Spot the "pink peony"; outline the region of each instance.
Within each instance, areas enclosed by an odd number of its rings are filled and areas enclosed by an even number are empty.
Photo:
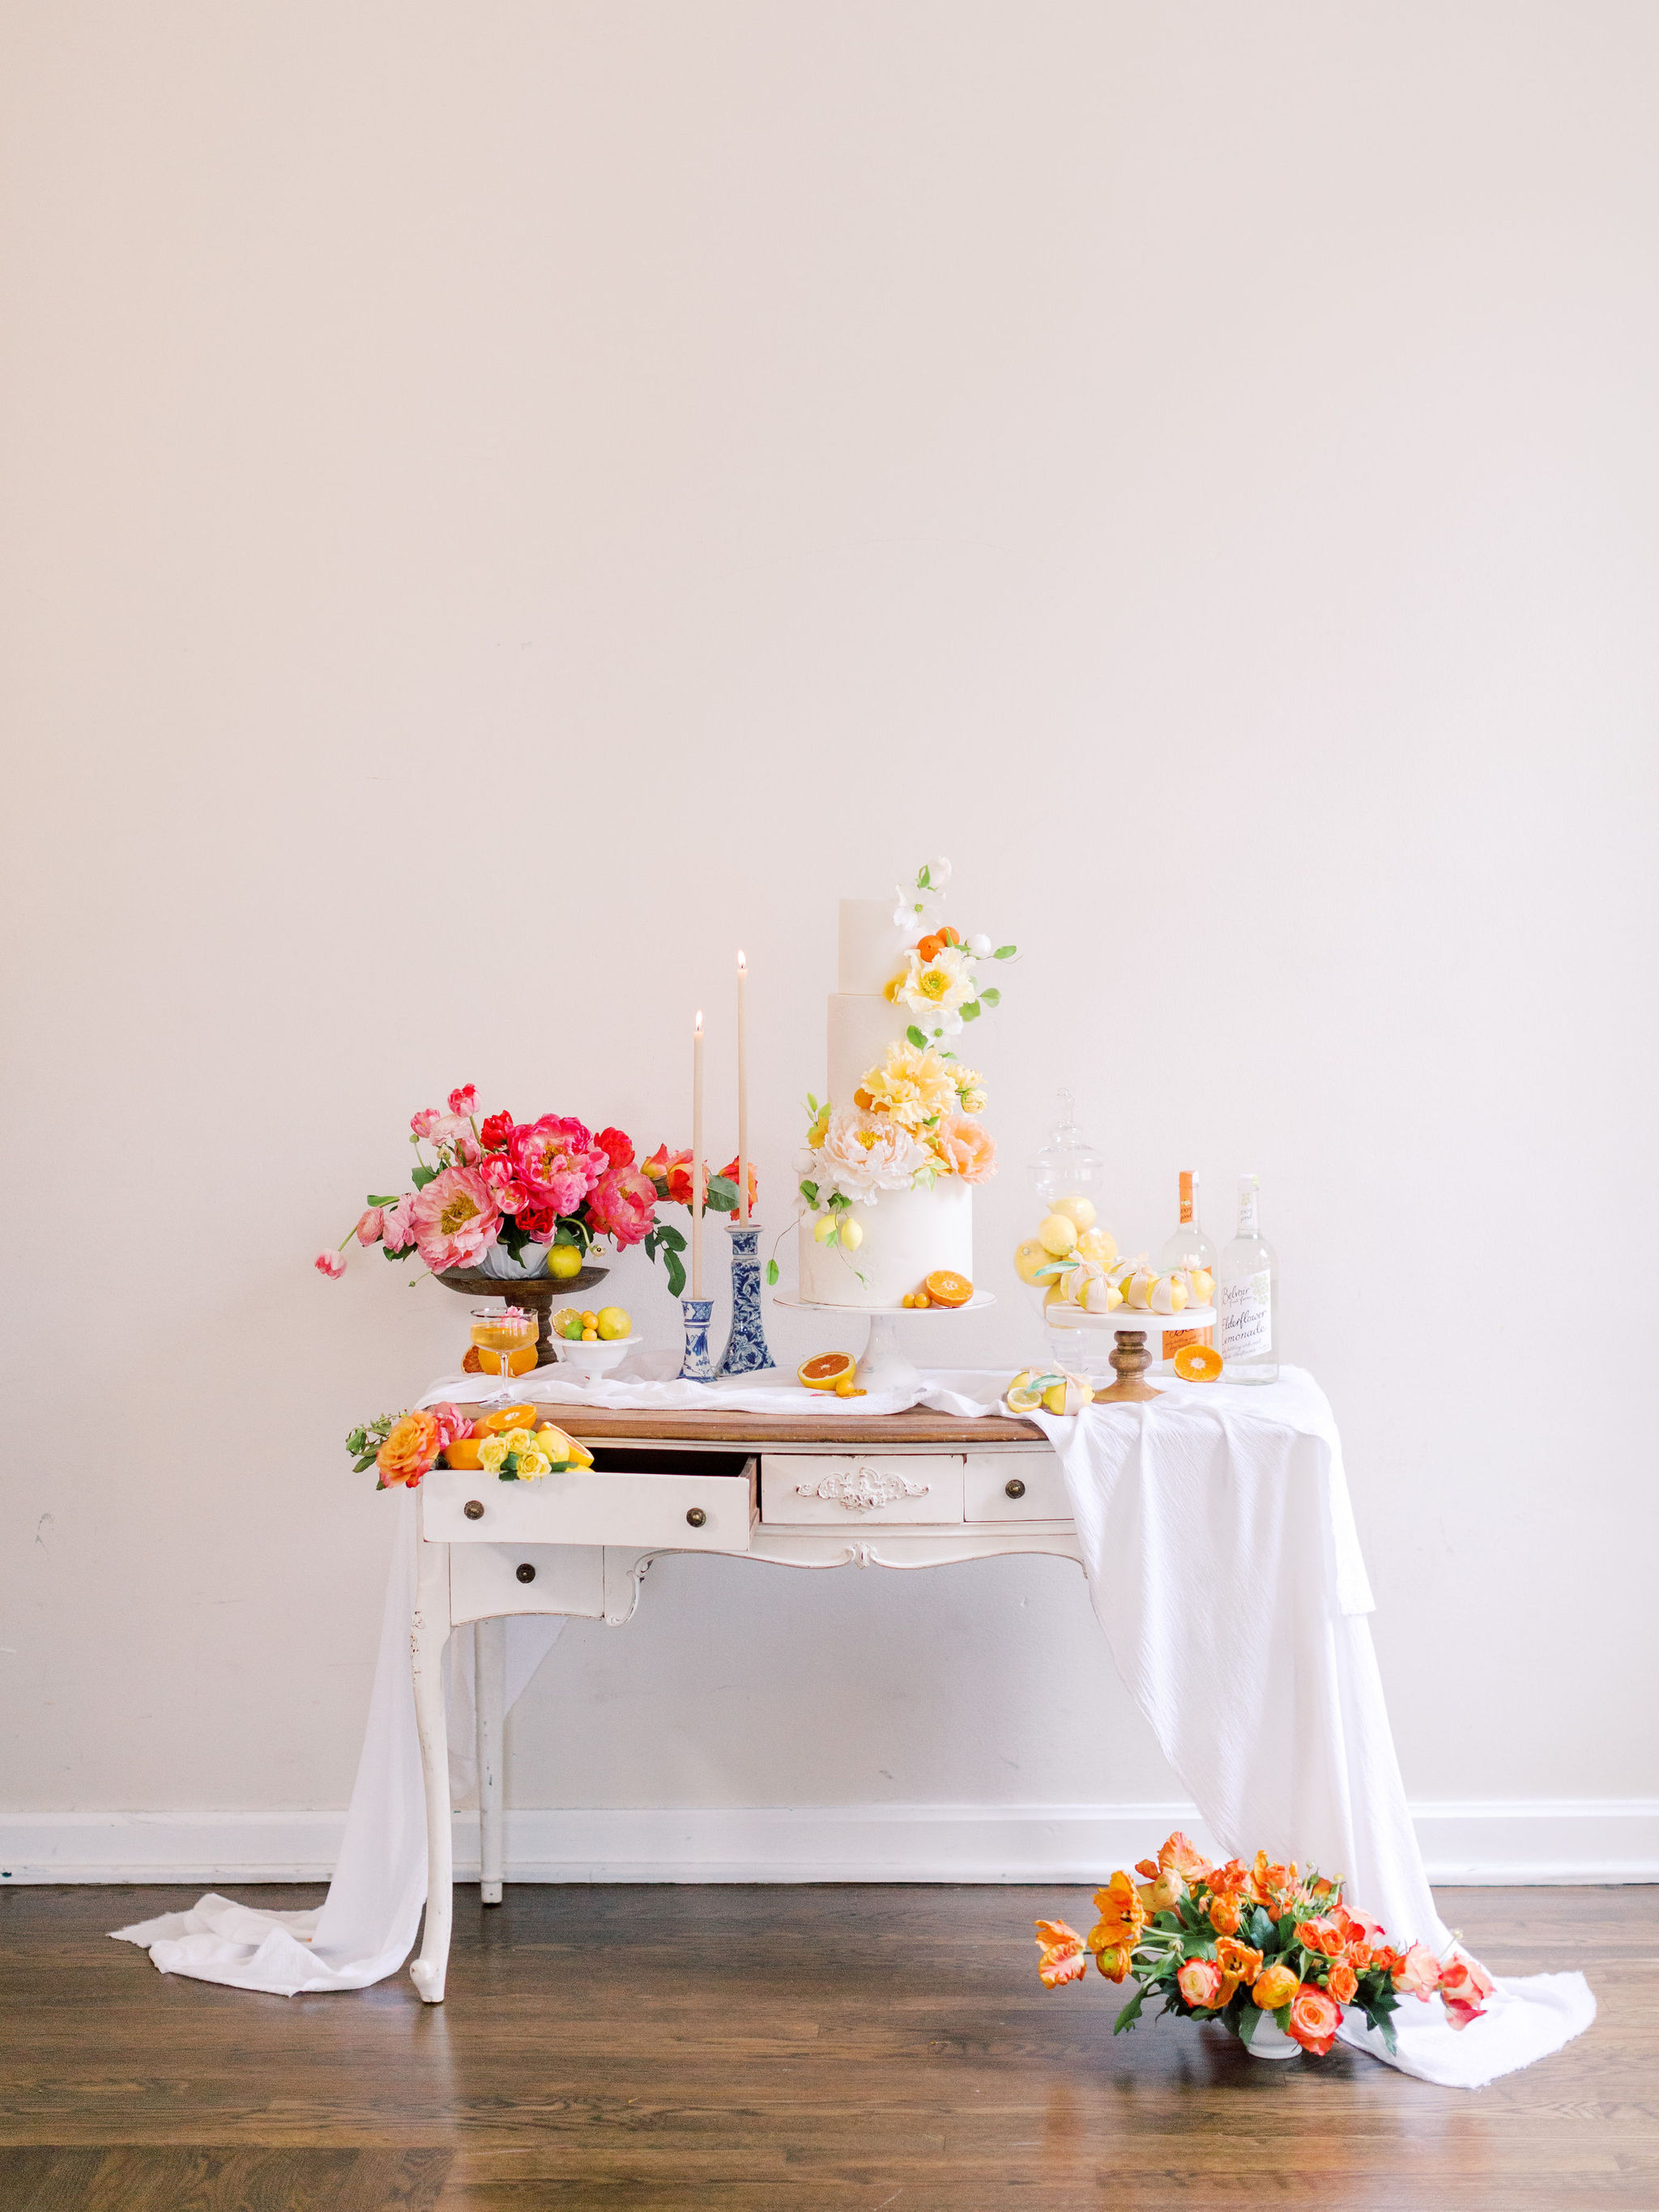
[[[422,1261],[433,1273],[474,1265],[495,1240],[501,1216],[492,1194],[480,1174],[471,1168],[457,1166],[443,1170],[414,1198],[410,1214],[410,1226]]]
[[[331,1279],[338,1279],[346,1272],[346,1262],[339,1252],[325,1251],[318,1255],[313,1263],[318,1271]]]
[[[412,1116],[410,1124],[411,1132],[416,1138],[424,1139],[428,1136],[434,1125],[440,1118],[436,1108],[422,1110]]]
[[[416,1194],[407,1192],[391,1207],[385,1209],[382,1215],[382,1243],[388,1251],[396,1252],[406,1250],[415,1243],[415,1235],[410,1218]]]
[[[980,1122],[969,1115],[950,1113],[941,1115],[932,1136],[941,1156],[966,1184],[983,1183],[994,1173],[996,1153],[994,1141]]]
[[[437,1424],[440,1449],[446,1449],[451,1443],[470,1437],[472,1423],[453,1403],[443,1401],[428,1409]]]
[[[1486,1999],[1493,1993],[1494,1983],[1483,1968],[1474,1960],[1458,1954],[1440,1967],[1439,1992],[1451,2027],[1461,2032],[1482,2014]]]
[[[477,1093],[475,1086],[470,1085],[451,1091],[447,1102],[449,1113],[453,1115],[469,1117],[477,1112]]]
[[[380,1241],[384,1218],[382,1209],[372,1207],[364,1212],[357,1222],[355,1233],[360,1244],[367,1248]]]
[[[637,1243],[651,1231],[658,1192],[655,1184],[636,1167],[623,1165],[611,1168],[593,1187],[587,1197],[587,1219],[596,1232],[611,1236],[620,1247]]]
[[[428,1139],[436,1146],[448,1149],[459,1164],[474,1165],[481,1156],[481,1149],[467,1117],[453,1115],[434,1115],[427,1132]]]
[[[530,1202],[530,1195],[525,1187],[515,1180],[510,1161],[503,1155],[495,1152],[484,1158],[480,1170],[501,1212],[515,1214]]]
[[[509,1150],[517,1179],[541,1205],[550,1206],[557,1215],[573,1215],[586,1194],[611,1165],[605,1153],[596,1147],[586,1127],[573,1117],[543,1116],[533,1125],[515,1127]]]
[[[620,1130],[613,1127],[599,1132],[593,1140],[596,1146],[605,1153],[611,1167],[618,1169],[630,1167],[635,1164],[635,1152],[633,1140]]]

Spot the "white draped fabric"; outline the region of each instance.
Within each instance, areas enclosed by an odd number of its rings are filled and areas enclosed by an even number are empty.
[[[1310,1376],[1285,1368],[1276,1384],[1249,1388],[1171,1383],[1158,1400],[1063,1419],[1038,1416],[1061,1459],[1096,1610],[1121,1674],[1217,1842],[1228,1852],[1310,1862],[1346,1879],[1349,1903],[1382,1922],[1392,1939],[1445,1948],[1407,1809],[1365,1615],[1372,1607],[1330,1407]],[[414,1500],[404,1498],[398,1522],[368,1730],[336,1875],[323,1908],[314,1914],[257,1913],[217,1896],[117,1933],[147,1948],[160,1969],[282,1994],[362,1987],[395,1972],[413,1946],[427,1887],[423,1802],[408,1648],[416,1571]],[[1437,2000],[1406,2000],[1396,2017],[1401,2069],[1445,2086],[1477,2087],[1556,2050],[1594,2020],[1595,2002],[1581,1974],[1502,1980],[1484,2018],[1454,2033]],[[972,1417],[996,1410],[994,1397],[940,1387],[845,1401],[788,1387],[735,1387],[609,1378],[586,1385],[550,1370],[526,1381],[526,1401],[642,1410],[708,1407],[833,1418],[927,1407]],[[558,1632],[558,1621],[510,1620],[507,1698],[517,1696]],[[458,1664],[450,1682],[453,1739],[471,1747],[470,1677]],[[421,1402],[465,1395],[470,1382],[446,1376]],[[1345,2039],[1387,2059],[1380,2038],[1345,2024]]]

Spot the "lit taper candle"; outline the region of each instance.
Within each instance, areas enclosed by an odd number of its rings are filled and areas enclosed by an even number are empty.
[[[737,1014],[738,1031],[738,1183],[741,1221],[746,1225],[750,1219],[747,1106],[746,1000],[747,969],[745,955],[740,949],[737,953],[738,979]]]
[[[706,1194],[704,1180],[703,1088],[704,1037],[702,1012],[699,1009],[695,1016],[692,1120],[692,1189],[691,1295],[695,1299],[702,1297],[702,1224]]]

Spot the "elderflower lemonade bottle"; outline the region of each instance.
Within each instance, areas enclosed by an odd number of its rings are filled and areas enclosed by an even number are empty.
[[[1240,1176],[1237,1231],[1221,1252],[1216,1272],[1218,1346],[1224,1360],[1223,1381],[1262,1384],[1279,1379],[1278,1288],[1276,1255],[1261,1237],[1258,1224],[1259,1177],[1251,1174]]]

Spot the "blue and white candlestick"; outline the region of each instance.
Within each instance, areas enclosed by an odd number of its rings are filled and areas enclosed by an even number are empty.
[[[740,1375],[771,1369],[775,1364],[764,1336],[761,1297],[761,1264],[758,1255],[758,1241],[763,1232],[759,1224],[727,1224],[732,1243],[732,1322],[730,1337],[715,1371],[720,1375]]]
[[[684,1297],[680,1299],[684,1318],[684,1354],[679,1378],[707,1382],[714,1381],[715,1371],[711,1360],[708,1344],[708,1333],[714,1303],[712,1299]]]

